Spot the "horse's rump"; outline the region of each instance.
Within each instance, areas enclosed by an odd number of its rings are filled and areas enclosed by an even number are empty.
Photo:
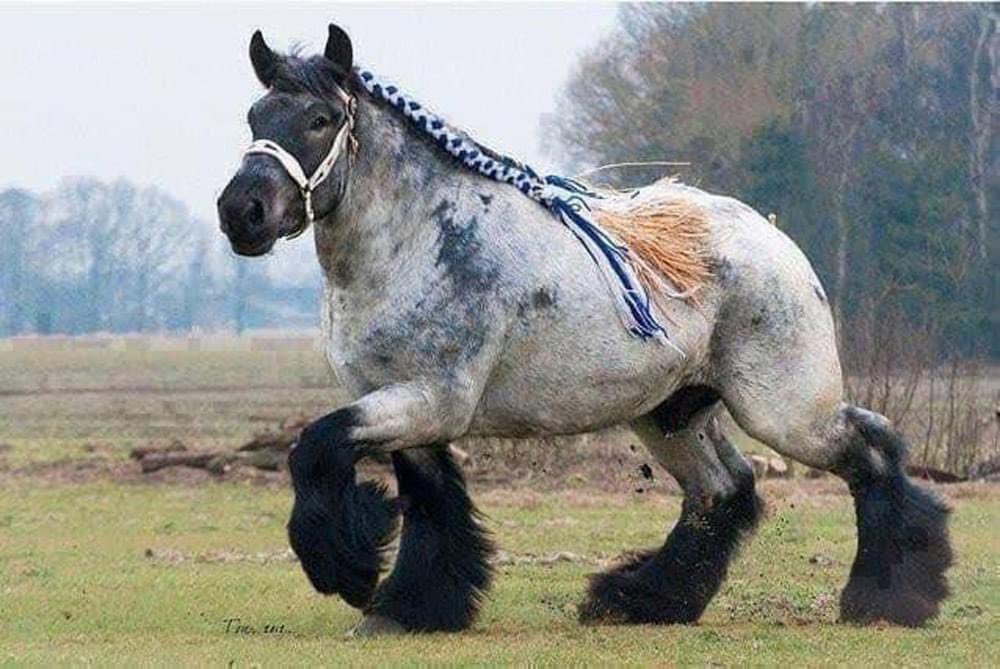
[[[631,261],[651,296],[658,297],[669,296],[693,298],[710,276],[707,248],[708,227],[706,214],[696,202],[675,186],[673,179],[664,179],[632,192],[601,191],[602,198],[588,201],[596,221],[608,232],[629,248]],[[665,282],[664,277],[671,283],[673,288]]]

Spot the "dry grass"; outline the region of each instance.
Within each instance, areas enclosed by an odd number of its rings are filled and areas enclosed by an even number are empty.
[[[634,198],[627,194],[617,194],[594,202],[594,213],[600,225],[626,245],[633,253],[633,262],[651,295],[674,295],[679,291],[682,296],[693,297],[710,277],[706,246],[708,232],[705,214],[691,199],[669,187],[671,181],[665,180],[639,190]],[[674,285],[673,289],[664,283],[664,276]]]

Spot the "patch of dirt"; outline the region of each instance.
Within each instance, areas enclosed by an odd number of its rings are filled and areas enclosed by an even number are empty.
[[[151,561],[171,565],[177,565],[186,563],[211,564],[248,563],[264,565],[278,563],[298,562],[298,558],[290,548],[279,550],[248,553],[233,549],[214,550],[201,553],[188,553],[181,550],[167,547],[149,547],[144,552],[144,556]],[[549,566],[561,564],[581,564],[604,568],[623,560],[628,556],[585,555],[564,551],[542,554],[509,552],[505,550],[498,550],[491,559],[491,563],[496,566],[529,565]],[[397,547],[393,546],[390,550],[394,551]]]
[[[276,563],[297,562],[297,558],[290,548],[271,552],[246,553],[235,550],[216,550],[195,554],[189,554],[176,549],[166,548],[147,548],[144,553],[145,557],[153,561],[173,565],[181,564],[186,562],[216,564],[237,563],[269,564]]]
[[[674,503],[681,493],[674,479],[653,463],[645,449],[623,428],[583,436],[520,441],[497,439],[466,439],[452,447],[475,496],[527,508],[539,504],[545,498],[537,492],[558,492],[573,506],[633,504],[640,501],[656,504]],[[120,447],[104,442],[85,443],[81,448],[84,457],[12,467],[4,456],[14,446],[0,443],[0,481],[11,478],[32,478],[54,483],[82,483],[105,480],[134,484],[142,483],[198,486],[220,481],[236,481],[259,485],[289,485],[286,465],[288,452],[309,420],[305,415],[287,418],[268,431],[262,432],[235,450],[213,450],[178,441],[152,443],[132,449],[130,461],[119,460]],[[755,466],[763,476],[757,486],[772,508],[842,504],[848,495],[847,486],[836,476],[813,476],[812,471],[801,467],[797,473],[780,458],[754,456]],[[1000,487],[982,482],[963,482],[947,485],[926,481],[920,483],[938,491],[946,500],[1000,495]],[[380,479],[393,486],[395,482],[388,459],[378,462],[363,460],[358,466],[361,477]],[[939,479],[927,471],[920,473]]]
[[[765,623],[773,625],[812,625],[820,623],[831,623],[837,619],[838,597],[834,592],[823,592],[810,598],[797,601],[786,595],[775,593],[763,597],[745,598],[730,602],[724,605],[731,620],[751,620],[757,623]]]

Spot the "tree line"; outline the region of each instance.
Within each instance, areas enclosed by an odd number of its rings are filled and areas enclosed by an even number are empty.
[[[939,355],[1000,355],[996,264],[998,240],[995,212],[1000,192],[1000,158],[993,130],[997,123],[1000,46],[996,4],[912,4],[854,5],[812,4],[642,4],[622,6],[614,32],[585,54],[562,93],[555,113],[545,121],[547,148],[573,169],[629,161],[677,160],[691,164],[679,172],[686,182],[743,199],[766,215],[775,213],[777,224],[804,248],[829,291],[843,345],[856,351],[874,346],[879,332],[871,322],[893,323],[897,339],[929,341]],[[617,186],[642,184],[663,175],[662,167],[599,172],[598,178]]]
[[[240,331],[250,327],[298,327],[314,325],[320,278],[297,282],[274,280],[267,261],[236,259],[219,233],[205,223],[195,219],[183,204],[158,188],[138,186],[124,179],[107,183],[93,178],[65,178],[53,191],[39,194],[19,189],[0,190],[0,327],[0,337],[30,334],[130,333],[228,329]]]

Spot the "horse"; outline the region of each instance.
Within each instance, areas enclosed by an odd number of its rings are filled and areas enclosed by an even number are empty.
[[[440,120],[354,66],[352,41],[342,28],[330,24],[323,54],[276,53],[257,30],[250,42],[250,61],[265,92],[247,115],[254,140],[217,202],[220,226],[235,253],[252,257],[269,253],[280,238],[297,236],[311,226],[324,282],[321,316],[325,357],[351,401],[305,427],[288,458],[294,501],[287,527],[290,543],[312,587],[362,610],[357,635],[464,630],[473,623],[490,586],[493,542],[448,445],[463,436],[524,438],[585,433],[626,424],[684,492],[681,514],[662,545],[592,577],[578,615],[583,624],[695,623],[723,582],[736,549],[755,529],[764,511],[749,463],[727,438],[718,416],[725,409],[747,434],[794,461],[836,474],[847,482],[857,515],[857,552],[838,606],[840,621],[918,626],[933,618],[949,593],[946,572],[952,561],[945,504],[905,475],[907,443],[885,417],[846,402],[830,304],[809,260],[790,238],[746,204],[676,182],[653,183],[644,222],[631,237],[637,248],[646,240],[645,263],[627,248],[632,194],[611,195],[603,211],[586,220],[618,221],[619,249],[649,279],[651,327],[644,331],[622,315],[622,290],[609,290],[608,262],[581,235],[584,207],[554,218],[558,197],[541,206],[537,195],[554,182],[464,136],[439,132]],[[394,498],[383,484],[357,480],[356,463],[367,456],[391,461],[398,489]],[[690,274],[698,285],[682,291],[683,272],[654,259],[656,248],[668,257],[676,248],[708,271]],[[694,214],[658,237],[646,235],[657,219],[680,221],[668,211],[670,203]],[[398,538],[398,553],[387,575],[390,543]],[[503,164],[502,180],[485,162]]]

